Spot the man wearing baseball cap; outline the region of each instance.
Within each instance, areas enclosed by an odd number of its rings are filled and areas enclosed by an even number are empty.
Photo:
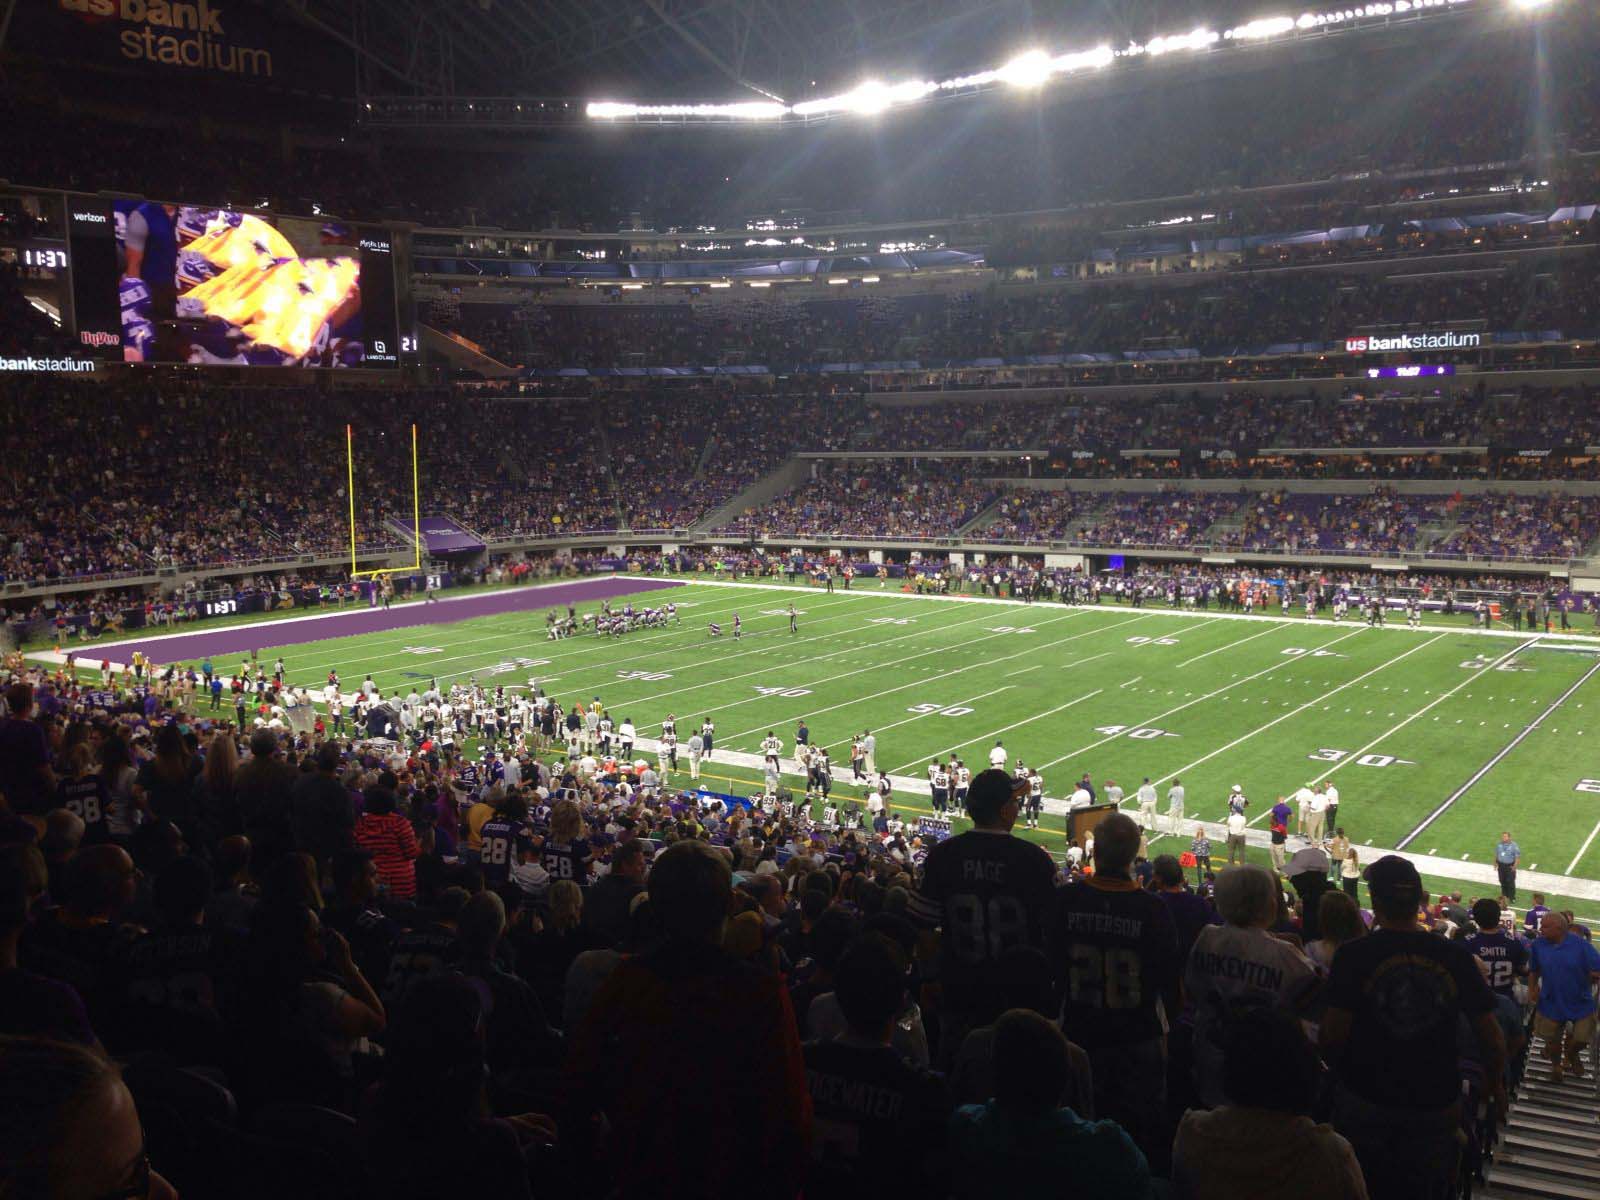
[[[1327,986],[1328,1007],[1321,1026],[1321,1045],[1337,1079],[1332,1124],[1353,1144],[1373,1198],[1440,1196],[1454,1185],[1461,1086],[1457,1038],[1459,1019],[1465,1015],[1476,1037],[1490,1093],[1503,1114],[1507,1107],[1504,1080],[1505,1043],[1494,1013],[1494,999],[1468,949],[1427,932],[1417,921],[1424,888],[1414,865],[1398,855],[1386,855],[1365,870],[1377,926],[1371,935],[1339,947]]]
[[[922,883],[907,912],[915,923],[940,930],[939,974],[944,1008],[938,1061],[949,1064],[968,1030],[992,1022],[1002,1009],[996,968],[1003,953],[1016,945],[1043,946],[1044,925],[1054,894],[1055,867],[1046,850],[1011,833],[1029,789],[1028,781],[992,768],[975,775],[968,790],[967,809],[975,828],[937,843],[927,855]]]

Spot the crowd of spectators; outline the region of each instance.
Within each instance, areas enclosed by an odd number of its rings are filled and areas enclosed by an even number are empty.
[[[968,531],[972,540],[1027,544],[1031,542],[1065,540],[1072,526],[1103,501],[1103,497],[1096,494],[1060,489],[1019,488],[997,502],[989,521]]]
[[[1449,535],[1429,549],[1429,554],[1444,557],[1567,559],[1584,556],[1600,536],[1600,497],[1587,496],[1486,493],[1460,499],[1452,507],[1452,517],[1459,524]]]
[[[1214,523],[1240,509],[1241,497],[1237,494],[1197,493],[1163,489],[1154,493],[1118,494],[1086,524],[1080,536],[1085,544],[1107,546],[1135,546],[1175,548],[1205,543],[1207,532]]]
[[[12,675],[4,694],[0,827],[0,1187],[77,1195],[434,1197],[446,1191],[518,1197],[580,1188],[618,1195],[877,1195],[909,1183],[925,1194],[979,1200],[1003,1178],[1016,1193],[1118,1198],[1215,1197],[1300,1192],[1317,1200],[1445,1196],[1493,1140],[1526,1046],[1516,973],[1480,974],[1479,957],[1529,965],[1542,986],[1536,1030],[1557,1064],[1584,1071],[1582,1042],[1561,1053],[1564,1026],[1593,1011],[1590,935],[1567,915],[1533,907],[1524,923],[1503,897],[1430,896],[1406,859],[1362,853],[1365,869],[1339,883],[1345,831],[1293,839],[1294,857],[1215,870],[1191,885],[1173,853],[1152,858],[1139,824],[1114,813],[1065,864],[1013,833],[1022,794],[1004,770],[975,776],[965,802],[974,829],[945,838],[896,832],[891,809],[859,832],[814,824],[809,813],[708,803],[641,768],[598,769],[534,746],[483,759],[450,749],[236,727],[192,710],[181,690],[157,681],[93,690],[37,669]],[[970,938],[970,912],[1005,921],[1006,937]],[[1420,1014],[1411,997],[1425,983],[1448,999]],[[739,1128],[708,1154],[707,1129]]]
[[[810,478],[789,492],[746,511],[724,527],[724,531],[747,536],[842,536],[912,538],[950,536],[981,513],[995,498],[1000,489],[961,462],[898,460],[815,460]]]
[[[1428,276],[1315,272],[1238,273],[1186,286],[1110,285],[1011,292],[1000,287],[979,291],[797,300],[777,296],[749,299],[717,293],[665,302],[560,303],[560,298],[474,314],[476,305],[462,305],[453,325],[515,364],[544,368],[743,365],[782,367],[913,361],[936,369],[947,362],[1062,354],[1121,354],[1180,349],[1211,357],[1259,354],[1268,347],[1320,345],[1364,332],[1453,328],[1489,332],[1558,330],[1570,337],[1600,335],[1593,295],[1600,289],[1600,252],[1591,250],[1548,263]]]
[[[1003,401],[878,404],[852,393],[747,391],[719,383],[527,401],[477,390],[408,393],[224,387],[130,375],[114,384],[10,383],[1,402],[18,448],[0,468],[0,576],[21,581],[145,574],[170,566],[203,568],[348,551],[350,514],[345,485],[344,424],[355,427],[356,540],[365,551],[404,548],[411,517],[409,427],[418,425],[423,515],[446,515],[487,540],[693,526],[798,452],[845,450],[996,450],[995,459],[857,460],[822,468],[804,487],[725,527],[742,532],[951,536],[999,491],[968,480],[1035,474],[1101,478],[1582,479],[1597,473],[1583,449],[1600,438],[1587,389],[1455,390],[1414,398],[1296,396],[1250,390],[1138,404],[1063,394]],[[1419,521],[1454,529],[1433,551],[1448,555],[1580,557],[1600,534],[1588,497],[1503,497],[1447,505],[1441,496],[1257,497],[1221,536],[1230,548],[1393,552],[1413,546]],[[1085,532],[1115,545],[1201,545],[1203,531],[1238,500],[1177,494],[1124,496]],[[993,517],[989,534],[1050,541],[1089,511],[1079,501],[1042,494]],[[1285,455],[1276,449],[1416,446],[1413,455]],[[1462,446],[1488,446],[1487,454],[1428,453]],[[1521,441],[1554,447],[1519,455]]]
[[[1216,547],[1260,552],[1265,549],[1317,553],[1398,553],[1416,549],[1419,525],[1429,520],[1444,519],[1444,496],[1403,495],[1380,487],[1369,494],[1352,495],[1293,494],[1282,492],[1254,494],[1243,508],[1238,527],[1220,529],[1209,539]]]

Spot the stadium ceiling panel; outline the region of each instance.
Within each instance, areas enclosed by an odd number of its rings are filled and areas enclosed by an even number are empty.
[[[1196,5],[1165,0],[1072,0],[1063,4],[1015,0],[564,0],[291,0],[292,8],[317,31],[351,45],[360,57],[364,90],[370,94],[468,94],[593,97],[617,91],[666,99],[741,94],[796,99],[813,89],[852,85],[863,73],[935,75],[1011,54],[1036,43],[1083,34],[1114,40],[1148,31],[1154,21],[1192,19]]]

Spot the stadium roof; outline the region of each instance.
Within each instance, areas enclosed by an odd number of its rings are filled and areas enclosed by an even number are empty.
[[[302,18],[325,34],[353,46],[361,57],[365,91],[371,94],[466,93],[590,98],[617,92],[663,99],[775,97],[792,101],[817,90],[852,86],[867,69],[876,75],[939,77],[1009,57],[1035,44],[1069,44],[1089,38],[1114,44],[1149,36],[1156,28],[1187,29],[1196,21],[1246,18],[1261,6],[1236,0],[817,0],[290,0]]]

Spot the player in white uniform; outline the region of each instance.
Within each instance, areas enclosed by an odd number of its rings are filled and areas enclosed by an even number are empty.
[[[954,767],[953,777],[954,789],[954,800],[957,811],[964,812],[966,808],[966,802],[971,780],[971,772],[960,759],[956,759]]]
[[[761,747],[767,767],[775,771],[779,768],[779,757],[782,746],[782,741],[776,737],[774,731],[769,731],[768,735],[762,740]]]
[[[1184,821],[1184,816],[1186,792],[1180,780],[1174,778],[1173,784],[1168,793],[1168,818],[1169,832],[1175,835],[1181,834]]]
[[[1038,769],[1021,769],[1018,774],[1026,774],[1029,784],[1028,809],[1027,807],[1029,827],[1038,829],[1042,811],[1043,791],[1044,782]]]
[[[989,763],[991,768],[1005,770],[1008,757],[1002,742],[997,741],[989,753]]]

